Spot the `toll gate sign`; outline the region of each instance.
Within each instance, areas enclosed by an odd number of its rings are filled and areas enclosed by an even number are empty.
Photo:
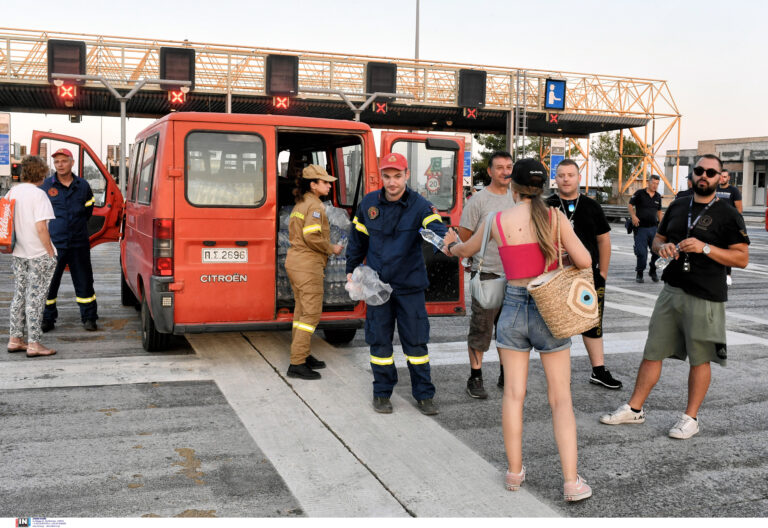
[[[0,113],[0,176],[11,176],[10,153],[10,114],[6,113]]]
[[[547,79],[545,85],[545,93],[544,108],[554,110],[565,110],[566,80],[551,79]]]

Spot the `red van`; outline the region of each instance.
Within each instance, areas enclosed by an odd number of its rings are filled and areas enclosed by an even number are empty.
[[[64,146],[77,153],[75,171],[89,180],[97,198],[90,245],[120,239],[121,303],[141,307],[142,344],[147,351],[163,350],[171,334],[291,328],[294,303],[283,265],[287,248],[287,217],[293,205],[294,177],[309,163],[320,165],[337,178],[328,199],[351,216],[364,193],[381,188],[373,131],[361,122],[286,116],[179,112],[161,118],[137,135],[129,162],[125,200],[106,169],[86,144],[75,138],[35,131],[31,150],[38,153],[41,141],[53,142],[48,151]],[[462,204],[462,172],[464,139],[457,137],[382,132],[380,154],[399,152],[408,157],[411,170],[411,188],[423,194],[438,208],[446,224],[458,226]],[[365,321],[365,304],[350,300],[342,286],[346,280],[343,261],[330,261],[326,273],[324,312],[319,326],[330,342],[349,342]],[[425,242],[423,249],[431,284],[426,293],[430,315],[464,315],[463,275],[458,260],[435,252]]]

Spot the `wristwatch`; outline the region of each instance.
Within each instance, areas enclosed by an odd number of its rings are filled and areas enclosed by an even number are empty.
[[[711,250],[710,246],[707,244],[705,244],[702,249],[702,253],[705,255],[709,255]]]

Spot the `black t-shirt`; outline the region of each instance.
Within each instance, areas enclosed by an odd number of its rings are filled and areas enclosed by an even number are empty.
[[[716,190],[716,194],[719,198],[727,201],[735,207],[735,201],[742,201],[742,197],[741,193],[738,188],[732,185],[727,186],[729,187],[723,188],[718,186]]]
[[[662,279],[671,286],[677,287],[696,297],[712,301],[723,302],[727,301],[726,268],[702,253],[689,253],[690,272],[683,272],[683,263],[686,255],[682,252],[678,259],[671,262],[663,273]],[[698,221],[692,231],[690,236],[713,246],[726,249],[732,244],[750,243],[742,217],[735,208],[723,200],[717,200]],[[689,208],[691,208],[691,219],[692,223],[706,207],[706,203],[691,203],[692,197],[678,198],[670,204],[656,233],[665,237],[668,242],[677,244],[686,238]]]
[[[679,192],[677,193],[676,198],[680,198],[693,195],[694,193],[693,189],[691,188],[692,189],[687,189]]]
[[[576,200],[561,200],[556,193],[546,199],[547,204],[560,209],[572,222],[576,235],[588,250],[592,258],[593,268],[597,269],[599,262],[599,252],[597,242],[597,236],[609,232],[610,228],[601,206],[594,200],[584,195],[580,195]]]
[[[636,215],[639,220],[639,227],[652,227],[658,225],[658,212],[662,207],[662,201],[660,193],[656,192],[652,198],[645,189],[638,189],[631,198],[629,203],[634,206]]]

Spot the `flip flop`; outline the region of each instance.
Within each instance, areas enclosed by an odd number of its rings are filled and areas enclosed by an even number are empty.
[[[29,358],[35,357],[50,356],[56,354],[56,351],[53,349],[41,348],[43,349],[34,349],[28,348],[26,355]]]

